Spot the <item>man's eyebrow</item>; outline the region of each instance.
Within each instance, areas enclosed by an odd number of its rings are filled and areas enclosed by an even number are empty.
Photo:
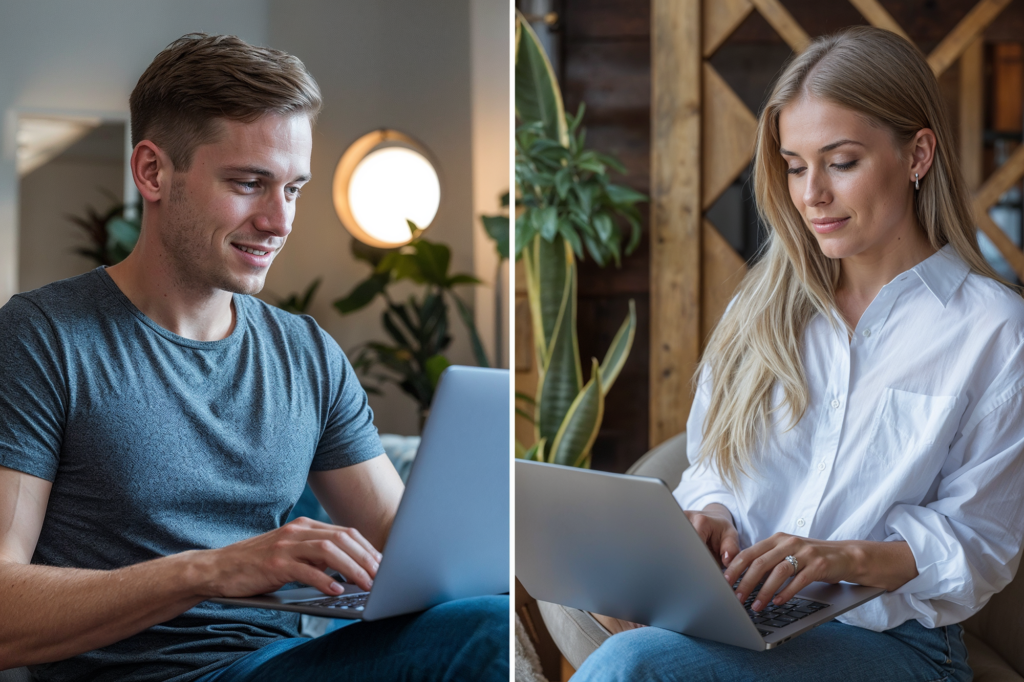
[[[228,172],[233,172],[256,175],[267,178],[272,181],[276,179],[275,175],[271,170],[253,166],[232,166],[225,169]],[[308,182],[311,178],[311,174],[305,174],[296,177],[292,182]]]
[[[825,153],[846,144],[852,144],[864,147],[864,145],[858,141],[847,139],[843,139],[824,146],[818,150],[819,155]],[[790,156],[799,156],[797,153],[784,149],[780,147],[780,154]]]

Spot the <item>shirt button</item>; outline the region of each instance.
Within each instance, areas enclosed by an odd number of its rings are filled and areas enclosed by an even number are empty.
[[[838,409],[840,405],[840,401],[837,399],[833,399],[831,402],[831,407],[835,409]]]
[[[824,462],[820,462],[817,467],[819,471],[824,471],[826,467],[826,465]]]
[[[803,527],[805,524],[805,520],[802,518],[801,518],[796,521],[798,527]]]
[[[870,337],[871,335],[871,330],[869,329],[865,329],[863,332],[863,336],[866,337]]]

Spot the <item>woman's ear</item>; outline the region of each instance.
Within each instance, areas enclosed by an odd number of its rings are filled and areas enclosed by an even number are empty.
[[[143,200],[148,203],[154,203],[169,196],[173,166],[167,154],[150,140],[143,140],[138,143],[133,151],[130,162],[130,166],[135,183]]]
[[[922,179],[926,176],[933,162],[936,145],[936,138],[934,132],[929,128],[924,128],[917,132],[910,144],[910,163],[909,179],[912,183],[915,179],[915,174]]]

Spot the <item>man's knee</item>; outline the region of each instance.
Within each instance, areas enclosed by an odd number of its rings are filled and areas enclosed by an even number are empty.
[[[667,646],[672,646],[668,639],[685,639],[673,633],[656,628],[641,628],[622,632],[611,637],[589,656],[580,668],[577,674],[580,680],[598,680],[607,682],[649,680],[660,679],[661,673],[659,669],[664,659],[658,652]]]

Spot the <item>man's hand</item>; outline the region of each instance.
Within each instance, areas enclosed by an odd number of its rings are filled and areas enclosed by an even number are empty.
[[[325,569],[333,569],[364,590],[371,589],[382,555],[356,529],[332,525],[305,518],[299,518],[275,530],[219,549],[196,552],[198,562],[210,578],[206,586],[210,597],[248,597],[273,591],[290,582],[297,581],[312,586],[329,595],[344,593],[344,587],[325,573]]]
[[[714,503],[709,505],[702,511],[684,511],[688,519],[714,556],[718,557],[720,562],[724,566],[729,566],[732,561],[739,553],[739,540],[737,531],[733,524],[732,517],[728,509],[720,504]]]

